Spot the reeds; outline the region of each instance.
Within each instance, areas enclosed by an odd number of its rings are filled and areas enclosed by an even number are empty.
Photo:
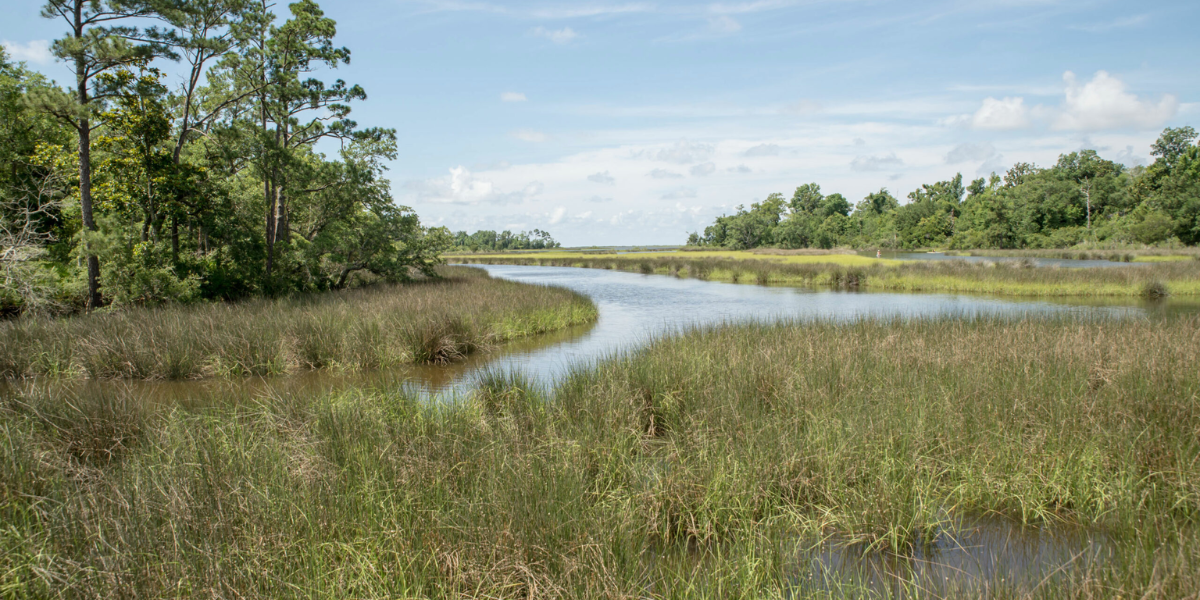
[[[94,378],[180,379],[219,376],[269,375],[313,369],[374,369],[402,364],[450,362],[483,347],[596,319],[596,310],[590,300],[567,290],[490,279],[481,269],[449,267],[442,279],[272,300],[131,310],[61,319],[31,318],[0,322],[0,378],[39,375]]]
[[[1084,268],[1035,267],[1032,261],[986,263],[948,260],[937,261],[881,262],[866,265],[819,262],[788,262],[767,253],[758,259],[727,259],[718,257],[678,254],[671,256],[593,259],[581,255],[561,258],[506,256],[460,258],[474,264],[513,264],[615,269],[650,274],[686,274],[697,279],[744,283],[791,285],[884,291],[991,294],[995,295],[1061,297],[1072,296],[1143,297],[1151,284],[1164,296],[1200,296],[1200,261],[1178,261],[1123,267]]]
[[[1103,557],[1034,565],[1032,574],[982,580],[950,579],[931,588],[898,575],[881,588],[834,572],[820,597],[900,596],[983,597],[1187,597],[1200,587],[1200,373],[1200,318],[1165,322],[996,319],[747,325],[695,330],[593,365],[582,366],[550,392],[514,373],[488,373],[474,396],[457,403],[421,404],[392,386],[314,395],[210,396],[180,407],[141,400],[132,392],[60,397],[50,387],[23,383],[0,402],[0,592],[13,597],[367,597],[732,598],[795,597],[808,588],[796,577],[811,570],[807,547],[833,537],[900,561],[955,515],[990,514],[1055,530],[1079,527],[1103,537]]]

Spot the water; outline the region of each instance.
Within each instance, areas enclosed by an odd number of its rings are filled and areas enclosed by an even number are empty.
[[[640,345],[651,339],[692,326],[736,322],[773,320],[778,318],[847,320],[865,317],[914,317],[1049,314],[1076,314],[1113,317],[1138,317],[1169,311],[1188,311],[1197,308],[1187,304],[1148,304],[1124,299],[1121,303],[1076,301],[1065,303],[968,295],[934,294],[870,293],[732,284],[596,269],[538,266],[480,265],[494,277],[533,284],[547,284],[569,288],[589,296],[599,309],[600,317],[596,325],[574,338],[546,347],[500,353],[485,364],[490,368],[521,371],[548,386],[564,375],[572,365],[585,364]],[[470,385],[469,375],[442,389],[454,389],[459,382]]]
[[[165,402],[182,402],[222,392],[238,398],[245,394],[316,393],[345,388],[401,386],[433,398],[453,398],[468,392],[484,369],[519,370],[548,388],[571,369],[635,347],[657,337],[690,327],[781,318],[846,320],[867,317],[895,317],[1065,315],[1119,318],[1145,318],[1163,314],[1200,312],[1196,303],[1172,302],[1147,303],[1130,300],[1088,300],[1050,301],[944,294],[867,293],[731,284],[595,269],[502,265],[482,266],[494,277],[533,284],[562,286],[590,296],[600,310],[598,322],[514,343],[449,366],[410,367],[366,373],[312,372],[287,377],[197,381],[87,381],[54,383],[73,388],[128,386]],[[797,590],[821,595],[930,596],[934,597],[1017,595],[1003,590],[1025,590],[1072,575],[1102,559],[1113,548],[1094,532],[1056,532],[1020,526],[999,518],[949,521],[943,531],[902,554],[875,552],[838,540],[801,540],[793,544],[790,582]]]
[[[416,394],[447,399],[469,393],[483,370],[520,371],[549,389],[574,366],[583,365],[640,346],[651,339],[694,326],[779,319],[853,319],[865,317],[909,317],[1071,314],[1123,318],[1200,312],[1199,304],[1180,301],[1141,302],[1129,299],[1065,299],[1049,301],[969,295],[857,292],[734,284],[596,269],[534,266],[481,265],[494,277],[533,284],[562,286],[589,296],[600,310],[598,322],[511,343],[491,352],[474,354],[462,362],[441,366],[410,366],[371,372],[314,371],[280,377],[186,381],[69,381],[54,384],[76,389],[99,388],[117,385],[140,389],[164,401],[186,401],[195,395],[218,391],[258,395],[266,392],[319,393],[351,387],[404,387]]]
[[[848,544],[835,540],[801,543],[795,558],[795,571],[790,578],[791,584],[803,595],[854,596],[868,595],[899,598],[1028,596],[1039,586],[1058,586],[1110,558],[1113,549],[1102,533],[1081,528],[1050,529],[1023,526],[997,517],[977,516],[969,518],[949,518],[945,527],[928,540],[920,540],[910,549],[902,553],[867,550],[860,544]]]
[[[1001,257],[993,256],[966,256],[933,252],[907,252],[886,251],[879,253],[878,258],[907,261],[940,261],[955,260],[969,262],[980,262],[984,263],[1030,261],[1036,267],[1092,268],[1101,267],[1119,267],[1142,266],[1150,263],[1138,263],[1103,260],[1090,260],[1046,258]],[[876,257],[875,251],[860,251],[856,253],[861,256]]]

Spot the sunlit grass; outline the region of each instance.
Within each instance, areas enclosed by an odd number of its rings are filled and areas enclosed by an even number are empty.
[[[1148,289],[1160,290],[1171,296],[1200,296],[1200,261],[1173,261],[1126,267],[1076,268],[1054,267],[1035,267],[1027,261],[973,262],[949,260],[931,261],[905,261],[883,260],[853,255],[790,255],[698,251],[692,252],[613,255],[571,255],[557,259],[551,253],[459,256],[449,260],[466,263],[559,266],[610,269],[738,283],[787,285],[913,292],[989,294],[1035,297],[1144,297]]]
[[[569,290],[490,279],[481,269],[447,267],[443,279],[286,298],[129,310],[61,319],[29,318],[0,322],[0,377],[46,375],[63,377],[181,379],[216,376],[270,375],[314,369],[373,369],[405,364],[451,362],[483,347],[595,320],[598,312],[590,300]]]
[[[51,385],[23,383],[0,402],[0,592],[11,597],[124,597],[543,598],[796,598],[796,574],[810,571],[803,546],[832,536],[903,557],[951,514],[988,514],[1047,528],[1083,528],[1104,536],[1103,561],[1036,565],[1033,574],[981,581],[950,579],[932,590],[900,579],[881,588],[837,573],[823,597],[906,594],[958,597],[1188,597],[1200,588],[1200,371],[1200,318],[1171,321],[953,320],[741,325],[684,332],[624,355],[581,367],[553,391],[514,373],[488,373],[475,396],[458,403],[425,404],[404,395],[399,384],[312,395],[209,395],[171,406],[117,387],[85,395],[59,395]]]

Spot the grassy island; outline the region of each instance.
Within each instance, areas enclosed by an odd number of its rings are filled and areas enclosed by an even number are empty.
[[[589,299],[567,290],[491,279],[484,271],[467,267],[443,267],[440,278],[400,284],[282,298],[143,309],[138,308],[66,318],[24,318],[0,322],[0,377],[39,375],[93,378],[183,379],[216,376],[272,375],[311,369],[372,369],[404,364],[449,362],[477,349],[594,320],[598,312]]]
[[[792,285],[911,292],[968,293],[1034,297],[1096,296],[1109,297],[1159,297],[1165,295],[1200,296],[1200,260],[1160,260],[1134,266],[1087,268],[1034,267],[1027,261],[1010,261],[991,263],[968,263],[964,261],[901,261],[819,251],[760,251],[703,251],[602,254],[555,251],[536,253],[453,255],[447,259],[458,263],[563,266],[609,269],[738,283]]]
[[[119,389],[56,400],[41,385],[25,384],[0,407],[0,590],[12,597],[114,597],[663,598],[862,597],[868,583],[840,574],[812,589],[810,547],[828,542],[886,555],[896,580],[874,593],[946,597],[1185,597],[1200,587],[1200,374],[1200,318],[1161,323],[1141,320],[955,320],[745,325],[692,331],[578,370],[554,390],[541,390],[515,374],[492,374],[463,402],[430,404],[405,396],[397,386],[308,396],[208,397],[184,406],[164,406]],[[958,516],[980,515],[1080,537],[1062,559],[1029,563],[1030,574],[906,583],[913,555]]]

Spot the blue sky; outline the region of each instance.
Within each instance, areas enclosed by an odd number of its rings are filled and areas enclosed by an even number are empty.
[[[901,198],[915,187],[961,173],[969,179],[1004,170],[1016,160],[1051,165],[1059,154],[1087,147],[1130,166],[1149,163],[1149,146],[1164,126],[1200,125],[1200,3],[1025,0],[947,2],[754,0],[739,2],[533,2],[418,0],[323,1],[320,5],[339,25],[338,43],[352,50],[352,63],[329,75],[365,86],[370,98],[354,108],[361,125],[397,128],[402,150],[389,171],[397,201],[415,208],[425,223],[460,229],[547,229],[566,245],[678,243],[722,213],[812,180],[855,201],[884,186]],[[0,39],[13,55],[62,82],[68,78],[44,49],[64,28],[38,16],[38,2],[3,1]]]

